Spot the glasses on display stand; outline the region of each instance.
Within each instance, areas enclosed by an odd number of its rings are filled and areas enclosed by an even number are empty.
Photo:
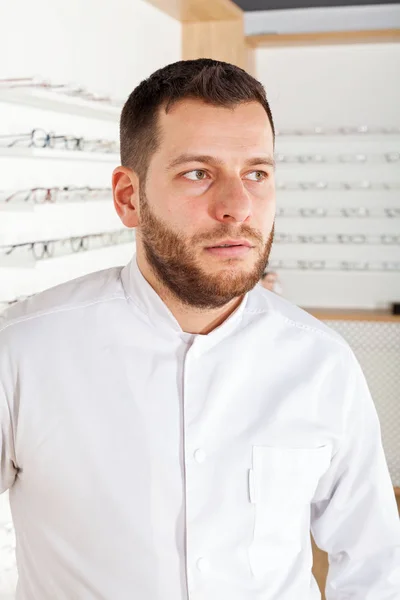
[[[322,207],[314,208],[277,207],[276,217],[291,218],[302,218],[306,219],[319,218],[363,218],[388,218],[392,219],[396,218],[400,218],[400,208],[393,207],[381,208],[373,208],[371,209],[363,207],[347,208],[324,208]]]
[[[278,233],[275,236],[274,241],[279,244],[347,244],[358,245],[362,244],[375,245],[400,245],[400,235],[381,234],[381,235],[347,234],[336,234],[298,235]]]
[[[369,155],[357,153],[355,154],[325,155],[320,154],[306,155],[295,155],[278,153],[275,157],[276,162],[282,164],[294,165],[303,164],[313,165],[322,164],[362,164],[367,163],[380,164],[395,163],[400,162],[400,153],[396,152],[389,152],[381,154],[373,154]]]
[[[400,190],[400,182],[396,181],[388,182],[378,182],[366,180],[362,181],[289,181],[278,180],[276,185],[278,190],[297,191],[306,190],[308,191],[313,190],[356,191],[363,191],[370,190],[374,191],[395,190]]]
[[[0,134],[0,147],[9,148],[18,147],[61,149],[75,151],[115,153],[119,152],[119,147],[117,143],[113,141],[100,139],[90,140],[81,137],[77,137],[69,135],[58,135],[52,132],[47,132],[43,129],[35,128],[29,132],[18,134]]]
[[[349,271],[358,272],[376,272],[395,273],[400,272],[400,261],[339,261],[317,260],[271,260],[268,267],[276,271],[283,270],[312,271],[332,271],[345,272]]]
[[[62,187],[39,187],[26,190],[18,190],[10,194],[0,190],[0,204],[16,204],[25,203],[42,204],[59,202],[99,200],[109,200],[112,193],[112,188],[107,188],[84,186],[66,186]]]
[[[91,92],[82,86],[49,81],[42,77],[12,77],[0,79],[0,103],[6,108],[11,105],[11,119],[3,121],[3,127],[0,131],[0,158],[7,161],[7,177],[0,177],[0,215],[7,213],[0,234],[0,271],[10,278],[11,288],[29,295],[41,286],[41,269],[35,270],[37,261],[43,262],[46,286],[51,287],[52,280],[53,258],[66,257],[65,278],[76,272],[80,275],[96,266],[101,269],[103,259],[106,267],[123,255],[135,238],[134,231],[126,228],[120,230],[113,220],[107,222],[106,205],[112,198],[112,189],[101,185],[104,180],[104,162],[118,163],[119,146],[118,139],[106,139],[109,131],[116,131],[122,103],[107,95]],[[66,208],[67,203],[82,203],[89,201],[105,201],[94,208],[89,230],[85,225],[88,212],[85,207]],[[20,112],[27,106],[26,119],[29,126],[12,127],[15,117],[15,105]],[[83,119],[93,119],[93,134],[76,135]],[[6,299],[0,297],[1,309],[15,301],[6,293]],[[17,213],[33,211],[36,216],[25,215],[22,223]],[[21,157],[24,161],[22,170],[25,178],[23,185],[14,182],[21,182]],[[51,173],[51,185],[46,184],[47,173]],[[56,273],[55,284],[62,278],[62,273]],[[23,267],[7,272],[2,268]],[[115,227],[116,231],[103,231],[108,227]],[[109,248],[109,252],[89,253]],[[39,111],[36,123],[33,111]],[[44,212],[37,206],[50,207]],[[40,230],[47,232],[44,237],[39,235]],[[15,227],[15,237],[10,235]],[[122,246],[118,251],[113,250],[117,246]],[[78,225],[78,235],[74,234]],[[51,222],[56,229],[52,231]],[[28,295],[17,299],[26,299]]]
[[[120,230],[80,236],[76,236],[63,239],[40,241],[21,243],[10,245],[0,246],[0,267],[10,265],[10,258],[14,263],[18,262],[21,263],[42,260],[48,258],[58,257],[85,251],[102,249],[103,248],[129,243],[135,240],[135,230],[126,228]]]
[[[81,86],[73,84],[57,83],[53,83],[48,80],[43,79],[39,77],[27,77],[25,78],[4,78],[0,79],[0,89],[35,89],[45,91],[54,92],[68,96],[75,97],[89,102],[93,102],[118,106],[122,105],[121,101],[113,99],[109,96],[88,91],[87,89]]]
[[[396,126],[388,127],[380,127],[364,125],[357,126],[345,126],[334,128],[330,128],[319,126],[301,129],[301,128],[276,129],[276,136],[317,136],[321,137],[326,136],[352,136],[383,135],[400,135],[400,127]]]

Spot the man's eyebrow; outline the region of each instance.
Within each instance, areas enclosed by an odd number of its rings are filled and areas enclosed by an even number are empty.
[[[222,160],[212,156],[208,155],[202,155],[182,154],[169,163],[166,170],[171,170],[178,166],[191,162],[195,162],[206,163],[216,166],[220,166],[224,163]],[[260,157],[256,157],[250,158],[245,161],[245,166],[266,165],[275,168],[275,162],[273,158],[269,156],[264,156]]]
[[[246,166],[253,166],[261,164],[262,165],[270,166],[274,168],[275,168],[275,161],[272,157],[268,156],[265,156],[261,157],[256,157],[249,159],[245,162]]]
[[[181,154],[175,159],[167,166],[167,170],[170,170],[180,165],[191,162],[196,162],[207,163],[212,164],[217,166],[222,164],[222,161],[211,156],[207,155],[182,154]]]

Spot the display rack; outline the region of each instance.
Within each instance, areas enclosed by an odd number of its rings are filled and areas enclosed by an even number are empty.
[[[121,111],[121,107],[106,104],[100,101],[88,100],[72,96],[49,90],[37,88],[8,88],[0,87],[0,102],[16,104],[34,107],[40,109],[97,119],[117,122]]]
[[[276,180],[277,195],[276,240],[271,253],[270,269],[278,271],[285,291],[294,303],[313,306],[313,301],[321,302],[322,289],[326,290],[325,305],[343,308],[363,308],[371,308],[371,304],[382,309],[400,296],[399,269],[383,269],[386,264],[400,265],[400,247],[397,237],[394,244],[364,243],[362,258],[356,244],[350,243],[355,234],[371,242],[398,234],[398,218],[400,214],[400,127],[370,127],[360,125],[351,127],[295,129],[282,130],[276,139],[276,155],[277,159]],[[357,268],[361,261],[375,266],[373,270]],[[374,228],[366,215],[373,216],[376,221]],[[306,269],[306,265],[318,263],[318,267]],[[353,292],[348,280],[353,276]],[[381,287],[377,279],[382,274]]]
[[[117,153],[91,152],[67,150],[59,150],[44,148],[16,147],[10,148],[0,147],[0,156],[14,158],[33,158],[57,160],[91,161],[94,162],[108,162],[117,163],[119,160],[119,156]]]
[[[79,95],[79,88],[70,88],[64,85],[59,88],[34,83],[29,86],[29,78],[27,85],[19,86],[18,80],[2,81],[0,87],[0,103],[38,109],[43,123],[43,114],[52,112],[102,121],[106,123],[118,121],[121,107],[94,95],[90,98]],[[14,247],[20,243],[22,234],[33,242],[37,240],[36,233],[40,236],[40,219],[47,219],[43,224],[47,226],[48,237],[53,238],[51,230],[54,224],[54,234],[64,228],[73,230],[76,226],[76,218],[82,217],[79,229],[89,228],[88,235],[97,235],[103,233],[105,224],[103,212],[98,216],[95,210],[92,216],[88,215],[86,198],[82,198],[78,201],[74,201],[75,208],[72,212],[67,202],[48,204],[44,213],[39,206],[33,208],[23,207],[29,211],[33,211],[33,219],[22,221],[11,216],[10,222],[15,224],[15,236],[6,227],[2,242],[0,229],[0,246],[10,245]],[[115,151],[109,152],[103,148],[92,151],[76,149],[45,148],[29,145],[8,147],[3,144],[0,148],[0,160],[7,160],[7,168],[12,170],[12,164],[21,159],[32,159],[49,162],[51,161],[81,163],[99,163],[119,164],[119,154]],[[0,290],[3,295],[0,300],[2,307],[15,299],[6,290],[23,288],[22,295],[29,295],[37,292],[39,287],[35,278],[41,277],[44,265],[40,266],[40,275],[33,263],[27,276],[26,269],[6,266],[0,260],[0,267],[3,271],[3,285]],[[67,255],[63,257],[64,265],[61,275],[68,279],[71,272],[75,272],[80,259],[82,268],[90,272],[89,264],[91,251],[83,253],[85,257],[72,256]],[[6,211],[8,216],[13,212],[20,213],[22,208],[15,203],[6,204],[0,200],[0,211]],[[67,176],[71,181],[60,181],[62,186],[78,184],[74,177],[76,167],[65,167]],[[108,259],[102,251],[97,251],[97,256],[103,256],[107,266],[121,251],[113,252],[111,244]],[[38,177],[34,176],[34,186],[46,185],[46,181],[38,181]],[[63,179],[64,166],[62,165],[56,171]],[[79,205],[86,205],[86,212],[75,209]],[[102,268],[100,261],[95,259],[95,268]],[[45,280],[49,287],[53,285],[50,277]],[[18,285],[21,277],[26,279]],[[90,171],[92,180],[95,171]],[[31,222],[29,232],[26,225]],[[61,274],[54,273],[58,278]]]

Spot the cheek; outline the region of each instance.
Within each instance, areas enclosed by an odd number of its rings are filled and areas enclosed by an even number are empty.
[[[165,188],[159,190],[157,204],[159,212],[159,216],[165,220],[170,226],[188,236],[194,234],[203,227],[209,227],[208,203],[205,197],[199,198],[194,198],[187,194],[179,194],[176,189],[172,190],[168,190]]]
[[[181,211],[181,204],[176,196],[169,190],[167,185],[163,181],[158,181],[154,178],[148,177],[146,185],[146,196],[148,204],[151,210],[156,217],[163,220],[167,224],[172,225],[175,220],[177,220]]]
[[[162,219],[166,226],[175,232],[180,234],[189,239],[201,229],[203,221],[203,216],[201,207],[197,204],[186,200],[173,194],[169,195],[164,190],[164,195],[161,202],[157,203],[157,216]]]
[[[276,210],[275,195],[273,194],[267,198],[265,197],[255,200],[253,206],[253,217],[254,221],[258,226],[265,234],[269,234],[274,222]]]

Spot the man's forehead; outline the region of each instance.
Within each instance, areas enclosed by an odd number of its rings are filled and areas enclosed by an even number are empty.
[[[219,106],[196,99],[189,98],[173,103],[169,108],[165,105],[159,109],[158,121],[160,126],[167,129],[179,127],[180,124],[185,132],[191,128],[195,129],[200,127],[207,128],[207,125],[211,127],[228,122],[231,127],[243,127],[250,130],[255,127],[259,132],[261,127],[273,134],[267,113],[261,104],[254,101],[235,105],[231,107],[227,106]]]
[[[262,106],[255,102],[233,108],[220,107],[193,100],[177,102],[167,113],[163,109],[159,115],[159,150],[163,146],[171,158],[171,153],[181,154],[183,152],[194,154],[209,154],[209,146],[218,150],[223,154],[225,149],[233,149],[241,154],[254,155],[273,154],[273,135],[268,116]]]

